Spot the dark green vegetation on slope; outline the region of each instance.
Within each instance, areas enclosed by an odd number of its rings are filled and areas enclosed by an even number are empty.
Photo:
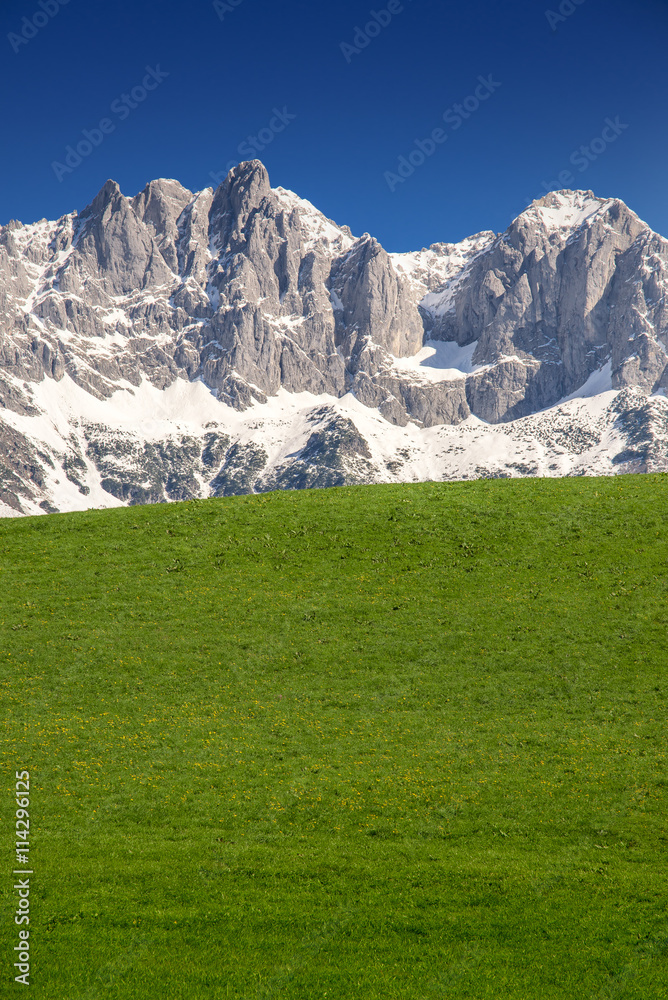
[[[665,476],[368,487],[275,494],[8,521],[0,523],[2,839],[2,994],[22,991],[11,979],[14,770],[31,769],[33,997],[54,1000],[193,998],[374,1000],[458,998],[642,998],[667,996],[666,757],[668,502]]]

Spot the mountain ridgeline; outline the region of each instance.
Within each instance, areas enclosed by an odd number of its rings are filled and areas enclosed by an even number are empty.
[[[580,191],[554,192],[535,202],[502,233],[482,232],[458,244],[441,243],[413,253],[389,254],[369,233],[357,238],[290,191],[271,188],[267,171],[258,160],[235,167],[217,189],[191,193],[174,180],[156,180],[131,199],[109,180],[85,210],[27,226],[14,221],[0,228],[0,498],[6,515],[348,483],[529,475],[565,475],[664,470],[668,464],[668,306],[668,242],[650,230],[623,202]]]

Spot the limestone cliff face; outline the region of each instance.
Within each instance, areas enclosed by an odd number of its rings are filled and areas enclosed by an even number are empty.
[[[465,344],[476,343],[473,361],[483,369],[468,378],[467,395],[472,411],[489,422],[511,420],[551,405],[575,391],[609,360],[612,364],[612,381],[616,389],[635,384],[652,391],[660,387],[668,359],[662,341],[667,329],[663,296],[668,275],[668,243],[652,233],[622,202],[597,200],[590,192],[558,192],[536,202],[476,258],[450,291],[447,307],[437,318],[432,336]]]
[[[264,165],[254,160],[236,166],[218,188],[191,193],[175,180],[156,180],[131,199],[109,180],[87,208],[54,221],[0,226],[0,407],[4,408],[6,497],[40,493],[48,444],[30,437],[27,422],[45,416],[59,428],[70,473],[97,470],[111,495],[128,502],[155,496],[109,475],[109,462],[122,465],[120,452],[105,453],[70,412],[67,434],[48,409],[70,383],[82,392],[77,407],[103,405],[98,426],[122,393],[155,391],[175,400],[190,387],[201,385],[219,405],[222,424],[231,410],[241,415],[286,393],[353,400],[393,429],[457,427],[472,416],[495,426],[525,419],[593,387],[632,392],[634,414],[642,411],[634,394],[653,396],[668,388],[668,245],[619,200],[598,199],[590,192],[555,192],[532,204],[503,234],[481,233],[457,245],[438,244],[414,253],[388,254],[369,233],[358,239],[288,190],[272,188]],[[243,455],[255,469],[266,449],[239,443],[221,431],[231,454],[208,443],[174,495],[194,493],[206,482],[225,482],[228,492],[242,481]],[[136,462],[167,469],[172,447],[134,452]],[[251,482],[298,482],[282,456],[273,472]],[[338,440],[337,432],[315,430],[306,453],[312,461],[319,442]],[[354,475],[370,475],[365,449],[359,445]],[[339,430],[347,418],[337,411],[328,418]],[[304,477],[303,482],[325,482],[330,473]],[[661,449],[655,440],[651,454],[655,468]]]
[[[370,339],[373,343],[398,357],[415,355],[423,345],[424,328],[416,303],[412,301],[409,288],[395,272],[389,256],[375,239],[367,235],[357,241],[345,256],[334,261],[329,278],[329,286],[337,304],[337,340],[348,348],[344,353],[349,356],[354,345],[361,339]]]

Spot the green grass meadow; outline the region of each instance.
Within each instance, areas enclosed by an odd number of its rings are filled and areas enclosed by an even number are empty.
[[[668,611],[668,477],[655,475],[340,488],[0,521],[0,845],[2,853],[0,997],[27,995],[14,976],[15,771],[30,770],[30,982],[32,1000],[492,1000],[657,1000],[668,995],[667,775]]]

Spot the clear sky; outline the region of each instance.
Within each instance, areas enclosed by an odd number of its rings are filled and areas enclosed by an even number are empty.
[[[574,187],[621,198],[656,230],[668,236],[667,164],[668,160],[668,2],[661,0],[520,0],[513,2],[418,0],[283,0],[113,0],[4,0],[0,6],[0,103],[2,110],[0,224],[16,217],[26,223],[85,207],[110,176],[131,197],[154,177],[175,177],[193,191],[217,183],[231,163],[257,155],[267,166],[273,186],[289,187],[357,235],[370,232],[390,251],[417,249],[438,241],[455,241],[484,229],[500,231],[545,188]]]

